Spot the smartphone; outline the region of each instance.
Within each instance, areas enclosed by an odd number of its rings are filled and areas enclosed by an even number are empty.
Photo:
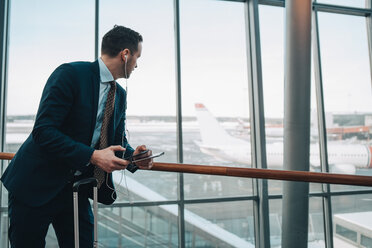
[[[161,152],[159,153],[153,154],[149,156],[141,158],[135,159],[132,160],[133,163],[146,160],[149,159],[159,157],[165,154],[163,153],[165,152]],[[137,154],[133,157],[140,155],[141,154]],[[145,154],[144,152],[143,154]]]

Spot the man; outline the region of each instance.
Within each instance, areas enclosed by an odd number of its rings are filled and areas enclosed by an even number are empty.
[[[61,65],[50,76],[43,91],[33,131],[18,151],[1,178],[3,183],[9,192],[9,215],[10,221],[9,236],[12,247],[44,247],[46,234],[50,224],[54,227],[60,247],[74,247],[72,188],[72,183],[80,179],[93,176],[97,177],[99,188],[99,203],[112,204],[116,197],[111,172],[125,169],[131,162],[122,158],[129,158],[146,150],[145,145],[139,146],[135,150],[129,145],[125,136],[126,91],[113,80],[120,78],[128,78],[137,65],[137,59],[141,56],[142,46],[142,35],[128,28],[116,25],[102,39],[101,58],[94,62],[75,62]],[[88,198],[91,194],[91,189],[84,189],[79,194],[79,211],[80,247],[93,247],[93,216]],[[149,159],[135,164],[142,169],[151,169],[153,160]],[[145,156],[152,155],[149,150]]]

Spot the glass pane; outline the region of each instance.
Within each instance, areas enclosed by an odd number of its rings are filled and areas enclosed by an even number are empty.
[[[138,61],[138,67],[128,80],[118,80],[123,87],[128,89],[127,124],[129,143],[134,147],[144,144],[155,153],[164,151],[165,155],[154,160],[158,162],[177,162],[176,122],[175,93],[174,35],[173,20],[173,0],[148,1],[144,0],[134,1],[109,0],[100,2],[100,38],[116,24],[126,26],[140,33],[143,37],[143,49],[141,57]],[[114,173],[122,193],[119,201],[138,200],[147,201],[177,199],[177,173],[172,173],[149,171],[138,171],[134,174],[126,171],[126,179],[120,171]],[[129,189],[129,198],[126,188],[126,184]]]
[[[7,209],[8,205],[8,192],[1,182],[0,187],[0,193],[1,191],[0,200],[0,228],[0,247],[9,247],[8,244],[8,224],[9,226],[8,211]],[[0,167],[1,165],[0,175],[2,175],[6,168],[8,164],[8,161],[4,160],[0,160]]]
[[[8,216],[8,212],[7,210],[5,211],[0,211],[0,247],[10,247],[9,241],[8,238],[8,224],[9,220]]]
[[[0,185],[0,193],[1,191],[2,195],[0,195],[0,203],[1,203],[0,207],[7,207],[8,205],[8,192],[2,183]],[[0,160],[1,170],[0,169],[0,174],[1,176],[4,172],[9,163],[9,161],[5,160]]]
[[[76,1],[69,0],[65,1],[31,1],[21,0],[12,2],[10,10],[10,24],[8,81],[7,122],[6,145],[5,150],[9,152],[16,152],[31,131],[39,103],[41,94],[48,77],[55,68],[63,63],[77,61],[92,60],[94,56],[94,5],[90,0]]]
[[[366,1],[364,0],[316,0],[317,3],[327,4],[336,5],[351,7],[362,8],[366,8],[366,4],[365,6]]]
[[[327,124],[328,154],[328,158],[331,172],[338,173],[366,175],[372,175],[371,164],[371,148],[369,144],[372,112],[372,101],[370,71],[370,64],[368,54],[368,49],[365,17],[360,17],[323,13],[319,13],[319,25],[324,94],[325,108]],[[356,187],[346,186],[339,186],[333,185],[331,189],[335,190],[356,189]]]
[[[182,91],[184,154],[184,163],[244,167],[251,167],[250,148],[250,141],[248,136],[242,137],[239,126],[239,122],[247,122],[249,117],[248,92],[244,4],[220,1],[205,1],[181,1],[181,43]],[[227,177],[192,175],[185,174],[185,198],[212,197],[221,197],[251,194],[251,179],[239,179]]]
[[[371,247],[372,233],[372,226],[371,221],[372,215],[371,208],[372,194],[365,194],[361,195],[349,195],[332,197],[333,229],[334,247]]]
[[[161,206],[139,207],[125,207],[99,208],[99,217],[98,230],[99,244],[103,245],[103,247],[145,247],[178,247],[178,205],[163,205]]]
[[[263,86],[264,105],[265,117],[266,151],[267,165],[269,169],[283,169],[283,157],[284,113],[284,24],[285,8],[259,5],[259,13],[261,49],[262,64]],[[282,181],[276,180],[268,180],[269,194],[282,194]]]
[[[308,247],[321,248],[325,247],[324,228],[323,216],[322,203],[322,199],[319,197],[309,197],[309,210],[308,243]],[[271,247],[281,247],[282,228],[282,199],[276,200],[270,200],[269,204],[270,212],[270,237]],[[339,247],[338,245],[334,247]]]
[[[15,153],[31,132],[39,103],[41,94],[48,77],[56,67],[63,63],[75,61],[91,61],[94,57],[94,5],[91,0],[75,1],[70,0],[64,1],[21,1],[12,1],[10,12],[9,57],[7,103],[7,130],[5,140],[6,144],[5,151]],[[1,213],[1,239],[0,247],[6,247],[8,226],[7,211]],[[47,247],[57,247],[56,237],[51,227],[46,238]],[[3,186],[2,205],[7,207],[7,192]]]
[[[185,223],[186,231],[185,235],[186,243],[186,247],[254,247],[254,226],[252,202],[250,201],[242,201],[240,202],[229,202],[209,203],[185,205]]]
[[[285,48],[284,37],[285,33],[284,26],[285,9],[281,7],[276,7],[261,5],[259,6],[261,51],[262,61],[263,85],[265,120],[267,163],[269,169],[283,169],[284,135],[284,46]],[[316,112],[315,89],[313,73],[311,73],[311,86],[312,90],[311,99],[311,109],[312,113],[311,118],[311,150],[319,151],[319,147],[317,142],[318,138],[318,134],[316,118]],[[282,194],[282,181],[268,180],[269,194]],[[319,192],[321,189],[321,184],[310,184],[310,192]],[[314,160],[313,156],[310,156],[310,162],[311,166],[310,170],[318,170],[318,168],[312,166],[314,162],[319,165],[319,156]]]

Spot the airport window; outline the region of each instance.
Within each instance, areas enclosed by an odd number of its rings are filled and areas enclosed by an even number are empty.
[[[165,155],[155,160],[161,162],[177,162],[177,156],[175,99],[175,86],[174,81],[175,77],[173,19],[173,1],[169,0],[153,1],[140,0],[136,1],[105,0],[100,2],[99,31],[99,42],[103,35],[116,24],[127,26],[139,32],[143,37],[143,51],[141,56],[137,61],[138,66],[127,81],[123,79],[118,80],[119,84],[128,90],[127,107],[127,136],[132,147],[144,144],[156,153],[164,151]],[[121,194],[118,202],[139,201],[153,201],[156,193],[157,200],[177,200],[177,173],[138,171],[134,174],[126,173],[125,177],[119,172],[113,172],[119,182],[122,177],[120,188]],[[138,195],[134,192],[138,183],[145,187],[147,194]],[[129,188],[129,195],[126,189],[126,183]],[[142,104],[145,98],[148,104]],[[124,16],[123,10],[128,10]],[[159,185],[159,178],[163,182]],[[154,21],[148,22],[149,19]]]
[[[10,12],[10,34],[8,71],[7,112],[7,118],[6,151],[15,153],[31,131],[43,88],[49,76],[60,64],[73,61],[91,61],[94,57],[94,6],[88,0],[76,2],[71,0],[61,2],[45,1],[22,1],[12,1]]]
[[[283,71],[284,65],[284,23],[285,9],[271,6],[259,5],[259,21],[261,48],[262,81],[265,118],[265,125],[267,160],[267,168],[272,169],[283,169],[283,145],[277,145],[283,142],[284,129],[282,124],[284,116],[284,75]],[[280,194],[282,191],[282,182],[269,180],[268,187],[270,194]],[[277,155],[278,156],[271,156],[270,152]]]
[[[353,16],[318,12],[319,28],[320,51],[322,67],[322,73],[324,92],[324,99],[325,111],[328,116],[327,131],[329,134],[331,128],[340,126],[344,128],[351,128],[350,121],[354,118],[360,118],[359,113],[364,112],[368,113],[372,111],[372,101],[369,60],[368,51],[368,43],[365,18]],[[350,164],[349,159],[356,159],[356,150],[359,145],[364,145],[368,143],[368,138],[359,137],[356,139],[343,136],[342,140],[328,140],[329,162],[334,164]],[[354,168],[338,166],[342,173],[354,173],[363,170],[367,165],[355,161]],[[339,190],[350,188],[350,186],[331,185],[331,190]],[[338,150],[338,154],[331,154],[334,149]],[[336,163],[332,162],[332,157],[336,158]],[[345,158],[345,162],[341,161]]]
[[[184,163],[213,165],[251,167],[249,128],[248,82],[247,75],[247,60],[246,56],[244,3],[220,1],[209,1],[189,0],[180,2],[180,26],[181,44],[182,86],[183,142],[183,153]],[[251,179],[238,179],[242,184],[237,184],[237,180],[233,178],[204,175],[198,175],[184,174],[184,181],[185,199],[222,197],[252,195]],[[227,140],[240,145],[238,152],[226,144]],[[237,133],[236,126],[240,127],[242,131]],[[223,56],[220,54],[225,51]]]
[[[251,155],[250,118],[249,101],[247,63],[247,52],[245,4],[239,1],[165,0],[146,1],[100,0],[99,5],[98,42],[103,34],[117,23],[138,30],[144,37],[142,57],[138,60],[138,67],[129,80],[118,80],[121,87],[128,87],[127,134],[133,147],[144,143],[155,152],[166,152],[157,162],[178,162],[178,147],[182,149],[182,163],[246,167],[252,167]],[[119,198],[111,207],[99,206],[99,241],[106,247],[138,247],[143,244],[152,247],[163,246],[178,247],[183,234],[186,247],[207,247],[224,246],[249,247],[255,245],[255,228],[263,223],[255,223],[254,204],[260,201],[260,195],[254,191],[251,179],[192,174],[179,175],[175,173],[139,171],[134,174],[113,173]],[[31,132],[43,87],[51,72],[62,63],[80,60],[93,61],[95,56],[95,1],[47,1],[5,0],[11,2],[7,76],[6,131],[4,152],[16,152]],[[365,17],[346,14],[349,10],[366,12],[366,4],[371,0],[316,0],[313,5],[331,5],[344,14],[329,13],[323,9],[318,12],[321,65],[327,134],[328,162],[331,172],[366,175],[371,175],[369,164],[371,138],[372,102],[368,40]],[[282,2],[274,0],[259,6],[259,24],[265,117],[266,146],[268,169],[283,169],[284,62],[285,8],[270,5]],[[308,238],[309,246],[327,247],[326,240],[343,238],[366,247],[372,247],[372,238],[338,224],[323,205],[325,201],[331,201],[332,214],[364,212],[369,213],[371,196],[365,193],[357,195],[352,190],[371,190],[366,187],[331,185],[332,192],[325,191],[325,185],[310,183],[310,194],[317,194],[309,199],[309,219]],[[282,231],[282,181],[268,180],[270,240],[272,247],[280,246]],[[176,111],[176,58],[174,27],[174,2],[180,3],[180,60],[182,112],[182,143],[180,147],[177,138]],[[316,116],[315,95],[312,77],[311,153],[311,170],[320,171],[319,141]],[[0,247],[7,247],[7,192],[1,187],[0,230]],[[236,140],[244,155],[229,152],[225,140]],[[46,246],[57,246],[57,240],[51,227],[46,238]],[[334,234],[326,233],[324,220],[331,219]],[[201,112],[210,114],[211,118],[204,122]],[[184,220],[178,213],[180,205],[184,211]],[[207,135],[202,129],[203,123],[210,129]],[[356,152],[362,145],[367,152]],[[184,195],[180,194],[179,187],[183,187]],[[184,228],[178,224],[183,220]]]
[[[91,1],[86,0],[77,2],[72,0],[60,1],[11,1],[10,16],[9,48],[7,94],[7,132],[5,136],[5,152],[16,152],[31,132],[43,88],[50,74],[61,64],[74,61],[92,61],[94,57],[94,6]],[[46,246],[54,246],[57,242],[52,226],[46,237]],[[8,194],[3,187],[4,191],[6,199]],[[3,216],[1,221],[7,220]]]

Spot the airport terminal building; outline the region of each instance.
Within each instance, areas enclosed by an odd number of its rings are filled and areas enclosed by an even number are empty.
[[[76,61],[96,61],[100,54],[102,36],[116,24],[134,29],[143,36],[143,51],[137,62],[138,67],[130,78],[116,80],[127,92],[126,127],[125,135],[132,147],[144,144],[155,153],[164,152],[163,156],[154,159],[154,170],[115,171],[112,175],[118,197],[112,205],[98,204],[98,247],[242,247],[325,248],[372,247],[372,4],[372,0],[179,0],[118,0],[50,1],[2,0],[0,4],[0,174],[4,172],[13,156],[32,132],[43,88],[51,73],[61,64]],[[10,247],[8,235],[8,191],[0,184],[0,248]],[[50,225],[46,239],[46,247],[59,247],[54,230]],[[179,172],[183,167],[196,168],[196,173]],[[166,165],[177,169],[161,171]]]

